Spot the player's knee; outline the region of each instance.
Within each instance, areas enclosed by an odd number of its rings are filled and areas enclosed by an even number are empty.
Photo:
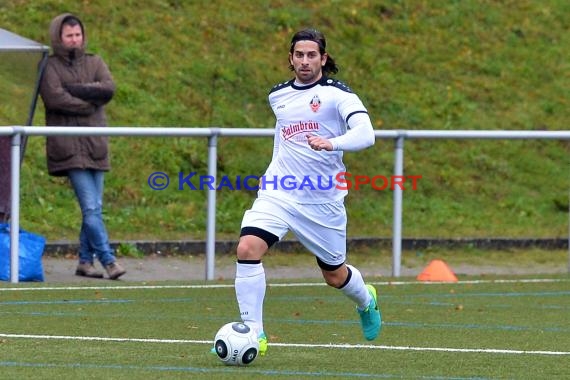
[[[343,283],[342,281],[339,281],[336,279],[325,278],[325,280],[326,284],[332,287],[337,289],[341,287]]]
[[[346,280],[347,279],[340,275],[340,273],[334,272],[327,272],[323,271],[323,276],[326,283],[328,285],[334,288],[341,288],[344,284]]]
[[[258,244],[256,244],[249,239],[241,239],[239,243],[236,252],[238,260],[256,260],[260,259],[263,254],[263,250],[261,250]]]
[[[340,288],[345,285],[348,275],[348,270],[344,262],[340,264],[328,264],[324,262],[317,257],[317,263],[321,270],[324,279],[327,285],[336,288]]]
[[[243,243],[239,243],[236,252],[238,260],[239,259],[246,259],[250,251],[250,249],[248,245]]]

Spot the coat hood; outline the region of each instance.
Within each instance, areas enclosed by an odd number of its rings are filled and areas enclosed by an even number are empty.
[[[70,13],[64,13],[57,16],[51,21],[49,31],[51,45],[54,54],[68,60],[80,57],[80,56],[84,55],[87,38],[85,28],[82,21],[76,16]],[[79,48],[69,48],[64,46],[61,39],[61,30],[63,22],[69,17],[73,17],[78,20],[83,34],[83,45]]]

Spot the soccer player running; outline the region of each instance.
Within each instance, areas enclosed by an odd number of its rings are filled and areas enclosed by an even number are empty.
[[[242,321],[258,333],[261,356],[267,351],[267,340],[263,324],[263,305],[266,288],[265,272],[261,260],[267,250],[291,231],[308,250],[313,253],[327,285],[336,288],[354,302],[360,318],[364,337],[368,340],[376,339],[381,329],[381,317],[375,287],[366,285],[359,270],[346,262],[346,231],[347,217],[343,201],[348,191],[336,188],[334,180],[339,173],[344,172],[343,151],[358,151],[373,145],[375,141],[374,131],[367,110],[357,95],[341,82],[327,76],[338,72],[338,67],[326,50],[326,40],[322,33],[313,29],[305,29],[294,34],[291,41],[289,55],[290,70],[295,72],[295,78],[271,88],[268,99],[276,118],[274,145],[272,160],[262,178],[257,199],[243,217],[237,255],[235,290]]]

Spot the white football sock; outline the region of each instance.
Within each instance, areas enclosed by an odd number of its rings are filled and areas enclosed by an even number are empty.
[[[349,298],[357,304],[357,306],[360,310],[364,310],[369,305],[371,301],[371,297],[366,287],[362,276],[359,270],[353,266],[346,264],[349,271],[350,279],[340,290]]]
[[[266,282],[264,269],[262,264],[248,264],[236,263],[235,291],[242,321],[256,331],[258,334],[264,331],[262,318],[263,314],[263,305],[266,289]]]

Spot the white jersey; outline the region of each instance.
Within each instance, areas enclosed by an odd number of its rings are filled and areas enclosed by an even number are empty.
[[[318,135],[329,140],[347,133],[349,119],[354,115],[362,113],[366,115],[366,135],[369,130],[372,135],[372,144],[365,142],[365,146],[373,145],[373,131],[368,116],[367,110],[357,95],[340,81],[323,76],[319,81],[307,86],[299,86],[292,80],[274,86],[270,92],[268,99],[276,118],[274,149],[272,160],[260,182],[259,195],[279,198],[299,203],[312,204],[338,201],[347,195],[346,184],[341,184],[341,189],[337,188],[339,175],[346,171],[341,150],[327,151],[315,151],[309,145],[307,139],[308,135]]]

